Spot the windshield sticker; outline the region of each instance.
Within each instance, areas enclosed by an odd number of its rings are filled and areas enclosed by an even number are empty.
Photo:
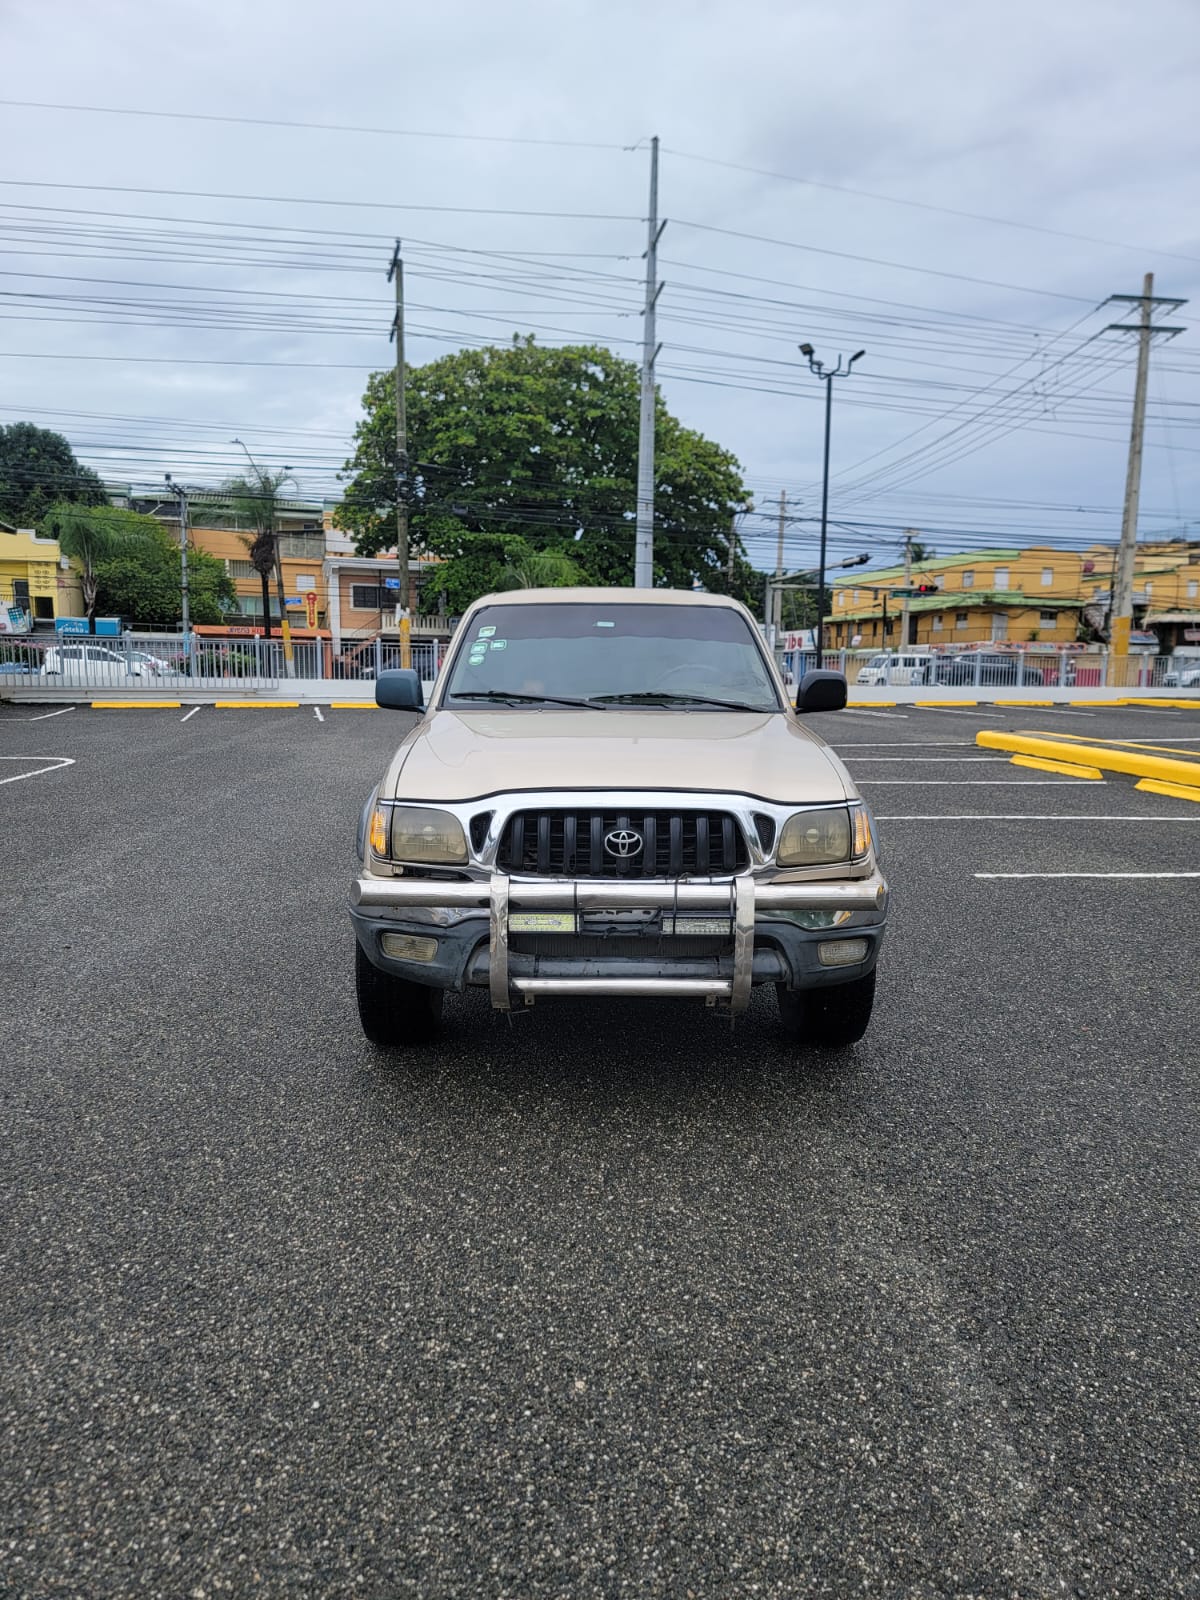
[[[496,651],[506,650],[508,641],[505,639],[492,639],[490,646],[491,650]]]
[[[469,664],[473,666],[481,664],[486,658],[486,648],[480,648],[472,647],[469,656]]]
[[[615,621],[607,621],[599,620],[594,624],[598,628],[614,628],[616,625]]]
[[[496,626],[483,626],[479,628],[477,638],[482,640],[492,638],[496,632]]]

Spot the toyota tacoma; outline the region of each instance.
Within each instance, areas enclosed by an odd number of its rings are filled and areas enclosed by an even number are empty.
[[[845,767],[814,729],[810,714],[845,706],[846,679],[828,671],[805,674],[793,704],[750,612],[727,597],[661,590],[567,588],[486,595],[464,615],[426,707],[421,679],[411,671],[382,672],[375,687],[379,706],[421,713],[363,808],[358,835],[360,869],[352,890],[358,1008],[363,1030],[377,1044],[393,1047],[428,1040],[438,1027],[445,992],[481,987],[500,1011],[528,1007],[543,995],[692,997],[736,1015],[747,1007],[754,984],[774,985],[784,1026],[799,1044],[839,1047],[861,1039],[870,1018],[889,890],[877,864],[870,815]]]

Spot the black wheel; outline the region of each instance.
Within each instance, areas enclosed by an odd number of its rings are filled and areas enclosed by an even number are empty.
[[[356,995],[361,1026],[368,1039],[380,1046],[393,1048],[424,1043],[432,1039],[440,1028],[444,991],[394,976],[375,968],[356,940],[355,957]]]
[[[792,991],[779,984],[776,989],[781,1019],[785,1027],[796,1043],[805,1046],[830,1049],[842,1048],[858,1042],[866,1032],[872,1012],[877,977],[873,970],[865,976],[839,985],[804,991]]]

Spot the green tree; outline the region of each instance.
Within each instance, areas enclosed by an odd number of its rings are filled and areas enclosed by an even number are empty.
[[[0,520],[14,527],[38,527],[56,502],[73,502],[85,505],[104,505],[107,500],[101,479],[93,470],[81,466],[64,436],[25,421],[0,426]]]
[[[154,518],[108,505],[88,505],[63,501],[52,504],[42,521],[43,532],[58,541],[61,552],[80,566],[82,591],[90,633],[95,631],[95,614],[98,589],[98,565],[122,557],[135,559],[144,554],[160,526]]]
[[[96,560],[98,607],[103,614],[127,617],[134,628],[176,625],[181,618],[181,563],[178,542],[156,519],[145,519],[154,525],[148,531],[147,543],[136,550]],[[189,610],[192,623],[219,624],[236,603],[235,587],[221,560],[189,546]]]
[[[410,372],[406,392],[410,528],[414,547],[442,557],[444,565],[428,574],[426,588],[445,593],[453,611],[502,582],[534,552],[570,562],[582,582],[623,585],[633,583],[638,415],[637,366],[596,345],[546,350],[528,338],[506,346],[454,353]],[[729,548],[733,515],[750,504],[737,462],[731,454],[674,418],[657,398],[655,582],[689,589],[695,579],[716,593],[729,588]],[[374,554],[394,546],[396,501],[395,376],[387,371],[369,378],[353,457],[346,464],[348,486],[335,520],[353,534],[360,554]],[[738,542],[734,563],[734,586],[749,589],[751,569]]]

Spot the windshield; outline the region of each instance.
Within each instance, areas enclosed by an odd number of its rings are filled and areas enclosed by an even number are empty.
[[[449,703],[477,700],[493,704],[510,695],[516,703],[567,703],[687,707],[700,711],[731,708],[764,711],[781,710],[779,695],[750,624],[739,611],[724,607],[617,602],[491,605],[475,613],[454,658],[445,698]]]

